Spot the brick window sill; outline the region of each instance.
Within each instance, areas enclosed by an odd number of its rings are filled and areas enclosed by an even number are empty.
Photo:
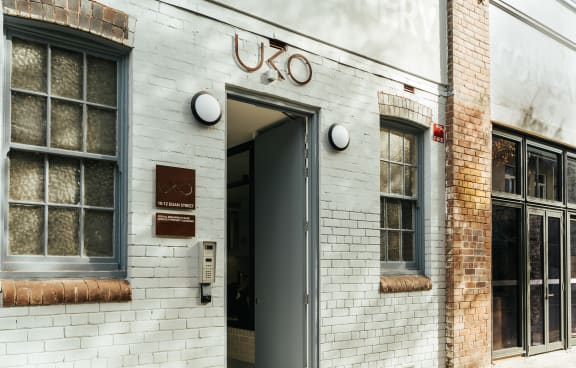
[[[396,276],[380,276],[380,292],[383,293],[409,292],[418,291],[424,291],[432,289],[432,283],[431,279],[426,276],[420,275],[400,275]]]
[[[67,304],[119,302],[124,302],[131,301],[131,289],[127,280],[103,280],[90,279],[80,280],[76,279],[72,280],[4,280],[0,280],[2,297],[2,307]]]

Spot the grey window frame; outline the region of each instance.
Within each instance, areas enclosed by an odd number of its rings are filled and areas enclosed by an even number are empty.
[[[3,125],[1,141],[2,149],[1,163],[3,200],[1,204],[0,221],[2,225],[0,255],[0,276],[6,278],[81,278],[86,277],[125,278],[127,274],[127,204],[128,132],[129,48],[87,33],[55,25],[12,17],[4,17],[4,91],[3,102],[4,106]],[[11,108],[11,57],[11,41],[13,37],[54,46],[97,57],[113,60],[117,63],[116,90],[117,95],[116,108],[117,115],[116,136],[117,151],[115,156],[85,153],[47,147],[37,147],[10,142]],[[17,255],[11,256],[7,254],[8,232],[8,184],[9,172],[8,157],[12,147],[21,152],[31,152],[43,154],[47,157],[64,157],[78,159],[95,159],[99,161],[112,161],[116,163],[114,203],[113,231],[114,251],[113,257],[93,257],[23,256]]]
[[[417,155],[416,160],[417,183],[416,198],[408,198],[406,196],[380,192],[378,200],[380,204],[382,198],[415,200],[414,213],[414,243],[415,247],[414,252],[415,262],[391,261],[386,261],[380,260],[381,274],[385,276],[395,275],[416,274],[424,274],[425,241],[424,240],[424,210],[423,205],[425,202],[424,178],[425,178],[424,153],[424,134],[426,130],[410,123],[406,121],[387,118],[380,119],[379,134],[379,142],[380,140],[380,130],[384,128],[410,134],[414,136],[416,140]],[[379,205],[380,210],[379,214],[381,222],[382,210]],[[380,164],[380,149],[378,152],[378,161]],[[381,231],[381,226],[377,229]],[[380,241],[380,250],[382,245]]]

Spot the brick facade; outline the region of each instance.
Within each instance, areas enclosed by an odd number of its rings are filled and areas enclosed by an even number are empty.
[[[112,41],[129,46],[133,45],[133,26],[130,27],[131,20],[127,14],[114,8],[92,0],[3,0],[3,14],[24,18],[28,18],[56,24],[88,32]]]
[[[401,118],[425,127],[436,121],[443,124],[445,101],[439,92],[439,85],[301,37],[222,9],[208,2],[191,0],[179,7],[152,0],[108,0],[107,4],[137,18],[131,62],[129,199],[128,204],[128,279],[131,289],[131,300],[124,303],[99,303],[41,305],[0,308],[0,365],[21,367],[70,366],[88,367],[155,366],[226,367],[227,353],[225,286],[226,252],[226,116],[211,128],[196,123],[190,111],[190,98],[200,90],[210,90],[224,107],[229,86],[300,106],[313,106],[319,110],[318,129],[319,182],[318,277],[318,358],[320,368],[341,367],[443,367],[445,359],[444,262],[444,146],[432,141],[430,129],[423,130],[424,157],[422,164],[429,176],[424,184],[424,271],[429,280],[419,277],[413,286],[394,285],[394,293],[381,293],[379,180],[380,120],[383,116]],[[188,239],[154,237],[154,176],[156,163],[196,169],[196,237]],[[309,59],[314,70],[313,80],[303,88],[286,81],[263,83],[260,73],[245,73],[235,62],[231,45],[238,32],[243,53],[257,52],[260,42],[267,42],[273,31],[288,43],[288,53],[301,53]],[[202,305],[199,298],[198,241],[213,240],[219,244],[212,304]],[[351,134],[351,145],[344,153],[333,150],[325,136],[334,121],[347,126]],[[405,82],[416,86],[415,94],[404,91]],[[279,68],[286,64],[285,54],[276,60]]]
[[[431,108],[420,103],[412,99],[407,97],[389,94],[380,91],[379,96],[379,106],[381,117],[389,117],[403,119],[419,124],[427,128],[431,127],[433,119],[433,112]]]
[[[447,212],[446,257],[446,321],[447,367],[485,367],[490,365],[491,307],[490,291],[491,269],[491,206],[490,202],[491,180],[491,131],[489,101],[489,50],[488,5],[486,1],[450,0],[448,4],[448,63],[449,85],[452,90],[447,102],[446,178]]]

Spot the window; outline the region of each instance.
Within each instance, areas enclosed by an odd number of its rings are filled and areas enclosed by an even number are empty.
[[[6,123],[9,133],[5,140],[8,154],[4,157],[8,173],[6,194],[7,202],[4,218],[6,222],[2,252],[2,273],[17,271],[26,275],[88,275],[125,276],[125,240],[121,226],[125,217],[125,195],[126,179],[122,172],[125,165],[125,141],[126,118],[122,103],[125,99],[125,61],[122,52],[103,53],[104,47],[94,44],[96,52],[88,45],[69,42],[55,42],[31,32],[9,34],[9,87],[10,113]]]
[[[564,147],[508,132],[495,131],[493,136],[492,179],[492,346],[494,358],[522,354],[530,355],[559,349],[565,346],[576,345],[576,312],[574,267],[575,239],[573,210],[576,203],[576,156]]]
[[[567,190],[567,200],[569,204],[576,204],[576,157],[569,156],[567,160],[567,172],[566,176],[567,176],[566,182]]]
[[[418,270],[421,258],[418,229],[419,219],[418,202],[418,179],[419,143],[418,137],[414,132],[398,130],[393,126],[383,125],[380,130],[381,145],[380,156],[380,206],[381,260],[384,271]]]
[[[492,211],[493,224],[492,229],[492,283],[493,349],[497,350],[522,346],[522,323],[521,319],[522,313],[522,296],[520,262],[521,258],[521,241],[522,221],[520,209],[515,207],[494,205]]]
[[[492,168],[492,185],[493,191],[514,194],[520,194],[520,188],[519,161],[520,143],[516,141],[502,137],[494,136],[492,144],[493,153]]]
[[[528,149],[528,163],[527,168],[528,172],[527,179],[528,195],[532,197],[548,200],[557,201],[561,200],[561,191],[559,185],[559,178],[561,173],[560,166],[561,159],[559,154],[529,146]]]

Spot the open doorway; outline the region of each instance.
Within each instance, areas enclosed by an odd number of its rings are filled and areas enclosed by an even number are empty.
[[[309,116],[292,111],[258,104],[251,101],[229,98],[227,104],[227,277],[226,281],[228,342],[228,368],[289,368],[310,366],[310,272],[309,229],[308,132]]]

